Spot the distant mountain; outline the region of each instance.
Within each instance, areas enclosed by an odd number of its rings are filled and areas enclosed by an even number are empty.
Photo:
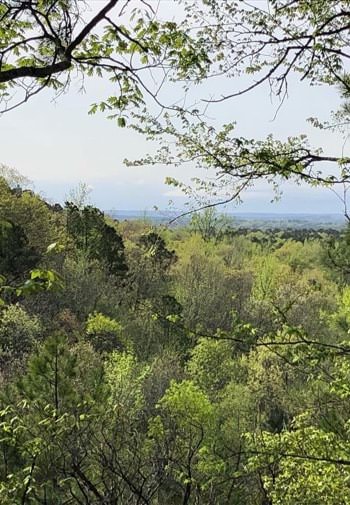
[[[263,229],[272,228],[331,228],[340,229],[345,226],[346,220],[342,214],[325,214],[281,213],[235,212],[237,213],[225,213],[223,214],[232,221],[232,227],[257,228]],[[141,210],[106,210],[105,213],[113,218],[120,221],[127,220],[142,220],[150,222],[154,224],[165,224],[179,216],[180,212],[171,211]],[[191,215],[176,221],[177,225],[186,224],[191,220]]]

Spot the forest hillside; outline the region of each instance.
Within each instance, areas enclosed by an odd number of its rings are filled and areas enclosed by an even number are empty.
[[[350,0],[0,0],[0,505],[350,505],[350,68]],[[258,219],[233,221],[223,214],[242,205],[243,212],[282,212],[295,215],[320,214],[324,220],[304,227],[302,218],[260,226]],[[126,209],[182,209],[166,222],[118,218],[102,210],[115,206]],[[63,199],[61,195],[80,180],[87,182]],[[333,215],[342,215],[335,227],[328,220]],[[89,190],[94,187],[94,205],[89,202]]]
[[[348,285],[350,270],[350,232],[308,230],[259,232],[220,226],[220,219],[214,210],[196,214],[186,227],[167,228],[142,221],[114,221],[97,208],[67,202],[64,206],[49,204],[35,193],[0,180],[1,223],[0,232],[1,305],[0,318],[0,448],[0,504],[183,504],[222,505],[313,504],[337,505],[350,503],[349,366],[350,291]]]

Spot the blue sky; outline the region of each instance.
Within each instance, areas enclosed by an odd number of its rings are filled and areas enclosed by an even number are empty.
[[[82,181],[93,187],[92,201],[102,209],[150,209],[154,204],[163,209],[167,207],[169,199],[173,200],[177,208],[182,208],[185,200],[181,195],[164,184],[165,177],[169,175],[187,181],[195,174],[194,169],[188,166],[174,169],[167,167],[127,167],[123,165],[123,158],[134,159],[153,149],[143,137],[128,129],[122,129],[101,114],[88,116],[89,105],[96,100],[105,98],[111,90],[111,84],[100,79],[86,82],[86,94],[79,93],[79,83],[72,84],[70,92],[54,101],[51,91],[45,91],[35,97],[28,103],[0,117],[0,161],[15,168],[34,182],[36,190],[55,201],[63,201],[69,190]],[[236,120],[238,124],[237,128],[238,134],[253,138],[262,138],[270,133],[283,140],[289,136],[305,133],[309,135],[314,145],[322,147],[326,153],[341,156],[344,140],[340,135],[313,129],[305,119],[311,116],[327,119],[331,109],[336,109],[339,101],[336,91],[326,87],[311,87],[293,80],[290,89],[290,95],[281,108],[276,119],[272,121],[278,102],[272,103],[267,87],[262,87],[247,95],[210,107],[208,113],[218,124]],[[317,213],[342,212],[342,207],[335,195],[328,190],[286,185],[282,200],[276,204],[269,203],[272,196],[265,184],[260,183],[245,195],[244,202],[238,210],[248,212],[313,212]],[[213,93],[209,83],[201,88],[196,88],[197,98]],[[233,81],[221,80],[219,94],[232,89]],[[173,91],[170,87],[166,92],[171,101]]]

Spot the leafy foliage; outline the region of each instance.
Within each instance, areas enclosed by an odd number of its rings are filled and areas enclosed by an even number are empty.
[[[125,126],[128,109],[144,107],[144,95],[153,97],[157,104],[158,85],[150,86],[147,77],[147,70],[152,69],[171,80],[178,78],[185,79],[192,78],[197,79],[205,75],[209,62],[205,49],[190,33],[171,20],[165,20],[155,16],[152,7],[141,1],[132,6],[126,5],[120,10],[117,0],[107,0],[90,10],[86,4],[73,0],[65,2],[53,0],[48,1],[38,0],[26,3],[19,0],[11,1],[3,0],[0,5],[0,98],[3,105],[2,112],[10,110],[23,103],[48,86],[58,95],[68,89],[74,74],[87,78],[93,77],[110,79],[116,92],[91,106],[90,112],[107,111],[111,117],[116,118],[120,127]],[[22,92],[19,98],[16,92]]]
[[[107,267],[112,274],[123,273],[127,268],[125,262],[123,241],[114,228],[105,222],[103,213],[94,207],[88,206],[79,209],[75,204],[67,202],[66,206],[67,212],[67,229],[68,233],[73,239],[78,251],[82,252],[84,256],[90,260],[97,260],[105,262]]]
[[[50,205],[32,191],[21,187],[27,183],[11,170],[0,166],[0,349],[1,381],[0,410],[0,501],[6,505],[50,504],[191,505],[278,505],[349,504],[350,349],[349,226],[342,233],[328,232],[235,230],[207,201],[188,227],[163,230],[140,223],[133,226],[112,221],[96,208],[85,203],[84,186],[64,208]],[[88,76],[107,77],[117,86],[117,92],[100,103],[93,104],[90,112],[105,111],[123,127],[131,115],[135,129],[160,142],[158,153],[135,163],[177,164],[191,162],[215,172],[211,180],[196,179],[190,188],[172,178],[167,181],[196,198],[201,192],[217,201],[234,201],[257,180],[265,179],[279,196],[279,183],[288,180],[329,187],[349,181],[349,158],[326,154],[312,147],[304,134],[287,138],[246,139],[236,134],[234,122],[222,126],[208,122],[198,109],[188,110],[176,105],[162,115],[150,116],[144,102],[147,93],[163,108],[159,87],[150,90],[144,71],[159,71],[160,81],[184,80],[185,89],[209,76],[239,77],[243,73],[254,78],[251,85],[210,101],[223,101],[267,83],[282,102],[292,70],[310,83],[340,86],[344,106],[333,115],[334,125],[310,120],[317,128],[347,127],[349,116],[349,77],[346,70],[349,24],[349,1],[272,0],[268,6],[245,2],[185,0],[182,24],[161,19],[145,1],[136,2],[136,10],[128,2],[117,12],[117,0],[105,1],[88,17],[82,2],[41,0],[26,2],[0,1],[0,98],[8,111],[19,87],[25,101],[47,86],[61,93],[68,87],[73,70]],[[336,167],[332,172],[320,170],[327,162]]]

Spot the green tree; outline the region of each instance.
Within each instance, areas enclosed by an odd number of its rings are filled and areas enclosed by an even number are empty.
[[[200,386],[202,390],[206,392],[210,398],[215,398],[219,391],[223,389],[231,380],[236,370],[235,363],[233,357],[233,351],[232,344],[228,341],[221,340],[200,339],[197,344],[191,352],[191,359],[187,365],[187,369],[193,381]]]
[[[195,331],[215,331],[219,328],[226,330],[231,327],[232,319],[232,311],[235,307],[234,301],[233,280],[228,269],[221,258],[216,255],[214,244],[207,242],[198,235],[194,235],[181,244],[178,251],[180,257],[173,271],[174,278],[175,296],[183,308],[184,321],[188,328]]]
[[[124,116],[128,108],[144,106],[144,95],[151,95],[157,103],[158,85],[152,87],[146,78],[147,70],[152,67],[160,72],[171,73],[168,78],[196,78],[204,74],[208,63],[205,51],[190,35],[172,20],[164,20],[155,14],[151,6],[140,0],[132,6],[127,4],[121,9],[118,0],[105,0],[89,12],[85,4],[72,0],[67,2],[37,0],[27,3],[17,0],[3,0],[0,4],[0,35],[1,41],[0,96],[4,111],[12,109],[47,87],[58,93],[68,88],[74,75],[93,76],[109,79],[116,86],[117,92],[99,104],[92,105],[90,113],[99,109],[109,111],[110,115],[117,116],[120,125],[125,126]],[[21,96],[16,96],[16,91],[21,92]]]
[[[25,273],[26,273],[38,263],[40,256],[38,252],[28,245],[28,240],[21,226],[6,220],[2,220],[0,223],[0,273],[10,280],[21,279]]]
[[[180,503],[187,505],[201,498],[201,476],[200,463],[203,453],[205,458],[206,447],[211,444],[211,438],[215,425],[214,408],[204,393],[191,381],[183,381],[180,383],[172,382],[169,388],[159,403],[159,414],[150,422],[150,436],[155,439],[159,453],[168,461],[167,468],[167,479],[161,491],[161,499],[175,504]]]
[[[84,486],[89,494],[87,481],[91,476],[91,467],[87,463],[84,455],[93,431],[98,410],[97,401],[103,399],[103,370],[97,358],[90,349],[81,347],[69,348],[65,338],[57,336],[47,340],[38,354],[30,359],[27,372],[23,377],[3,393],[1,402],[3,408],[1,412],[2,451],[5,456],[0,465],[0,495],[3,503],[12,504],[45,502],[51,504],[57,503],[62,504],[69,497],[79,503],[79,496],[84,496]]]
[[[120,323],[100,313],[94,313],[89,315],[86,326],[87,339],[91,344],[95,350],[102,352],[108,352],[125,347],[125,343],[122,334],[122,327]]]
[[[324,247],[323,256],[325,264],[332,269],[333,275],[335,274],[344,284],[349,282],[350,266],[349,248],[350,244],[350,225],[349,222],[338,238],[332,237],[328,237],[324,242]]]
[[[190,197],[195,199],[198,210],[208,208],[208,199],[213,204],[224,204],[234,201],[239,202],[245,190],[251,188],[257,180],[264,180],[271,186],[277,199],[280,195],[280,184],[287,180],[314,186],[338,187],[349,181],[349,155],[332,152],[324,152],[321,147],[314,146],[303,133],[282,139],[270,135],[261,139],[242,137],[237,131],[235,120],[227,124],[218,124],[214,107],[225,102],[230,103],[244,94],[268,86],[281,106],[292,89],[293,76],[314,86],[321,85],[332,86],[339,90],[345,104],[336,112],[331,112],[329,122],[316,118],[308,119],[314,127],[334,129],[339,128],[346,133],[349,123],[349,77],[347,67],[349,56],[346,49],[349,44],[348,24],[350,15],[347,0],[328,2],[321,0],[277,0],[248,3],[220,0],[205,2],[201,0],[186,0],[187,16],[187,26],[200,25],[196,33],[206,50],[211,63],[209,74],[213,85],[205,99],[205,106],[210,108],[214,120],[206,119],[199,104],[193,117],[181,112],[181,121],[168,114],[165,118],[139,114],[136,128],[160,144],[156,154],[134,162],[136,164],[164,164],[177,166],[191,162],[200,170],[207,169],[208,175],[194,178],[189,186],[169,176],[168,183],[183,190]],[[222,75],[229,81],[229,92],[222,84]]]
[[[115,228],[106,223],[103,212],[91,206],[86,206],[80,209],[74,203],[66,202],[67,222],[67,231],[69,236],[73,239],[78,251],[81,251],[86,258],[90,260],[98,260],[107,267],[110,273],[117,275],[123,274],[127,269],[124,253],[124,246],[122,238],[117,232]]]
[[[166,246],[165,240],[157,233],[153,231],[148,233],[142,234],[138,241],[139,244],[144,251],[144,255],[160,265],[160,267],[166,270],[173,264],[176,262],[176,256],[175,251],[170,251]]]
[[[42,255],[50,244],[54,242],[56,238],[52,214],[49,207],[43,199],[30,190],[23,190],[19,187],[11,188],[4,178],[0,177],[0,220],[6,228],[6,223],[10,223],[13,227],[12,239],[19,241],[26,241],[26,246],[32,250],[32,254]],[[6,240],[6,229],[2,232],[4,236],[2,240]],[[26,238],[20,239],[19,234],[24,234]],[[11,239],[11,230],[8,229],[9,239]],[[17,240],[13,235],[17,232]],[[36,233],[40,228],[40,234]]]
[[[195,233],[199,233],[205,241],[212,240],[217,241],[221,238],[223,238],[225,234],[229,229],[231,221],[227,216],[218,213],[215,207],[209,207],[200,212],[194,213],[191,219],[190,224],[190,229],[194,231]]]
[[[10,305],[0,312],[0,365],[1,373],[5,375],[15,376],[24,364],[24,359],[28,357],[35,348],[42,336],[43,329],[38,318],[34,316],[29,315],[23,308],[18,305]]]
[[[40,295],[40,304],[37,296],[35,301],[28,299],[26,303],[31,305],[32,309],[35,310],[35,304],[39,304],[40,311],[44,306],[43,317],[54,318],[61,310],[68,309],[77,317],[80,322],[85,322],[89,315],[95,311],[107,314],[113,314],[118,307],[124,294],[120,287],[119,277],[112,276],[104,266],[97,260],[90,260],[83,256],[77,257],[68,253],[65,257],[63,264],[60,270],[64,285],[62,289],[49,295],[47,293]]]

